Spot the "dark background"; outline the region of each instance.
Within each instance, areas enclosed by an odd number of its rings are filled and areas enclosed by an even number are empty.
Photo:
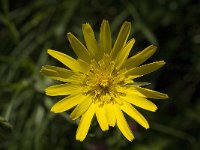
[[[76,149],[100,150],[107,149],[159,150],[200,150],[200,1],[196,0],[141,0],[137,1],[133,0],[55,0],[35,0],[31,1],[23,0],[0,0],[0,117],[0,149],[13,150],[53,150]],[[52,114],[49,110],[54,103],[59,100],[59,97],[49,97],[44,94],[44,88],[53,84],[53,81],[41,75],[40,72],[41,66],[45,64],[52,64],[61,65],[48,56],[46,50],[50,48],[58,50],[74,56],[67,40],[66,35],[69,31],[75,34],[79,39],[83,39],[81,28],[82,23],[89,22],[93,27],[98,37],[101,20],[106,18],[110,22],[112,31],[113,39],[115,39],[121,25],[126,20],[132,22],[132,29],[130,37],[134,37],[137,40],[132,52],[135,53],[151,44],[155,44],[159,47],[157,52],[148,62],[163,59],[168,63],[160,70],[140,79],[140,81],[147,81],[153,83],[148,87],[166,93],[171,97],[167,100],[152,100],[160,107],[156,113],[147,112],[138,108],[145,116],[150,124],[150,129],[147,131],[132,120],[127,117],[136,138],[133,142],[129,142],[124,138],[116,127],[106,132],[100,131],[99,126],[94,122],[85,141],[81,143],[75,140],[75,136],[77,124],[69,119],[68,113],[56,114]]]

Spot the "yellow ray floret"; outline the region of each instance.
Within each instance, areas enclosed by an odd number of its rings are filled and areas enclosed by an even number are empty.
[[[150,73],[162,67],[166,63],[163,61],[158,61],[147,64],[142,64],[155,53],[157,47],[153,45],[149,46],[142,51],[133,56],[128,56],[135,42],[135,39],[127,40],[131,30],[131,22],[124,22],[115,41],[112,45],[112,38],[109,23],[107,20],[103,20],[100,29],[100,33],[99,42],[96,40],[94,32],[90,24],[89,23],[83,24],[82,29],[85,42],[85,45],[80,42],[72,33],[68,33],[67,36],[71,46],[78,58],[76,59],[61,52],[49,49],[47,53],[66,66],[65,68],[46,65],[42,67],[41,72],[48,77],[65,83],[62,84],[54,85],[45,89],[46,94],[50,96],[65,96],[62,100],[58,101],[50,110],[55,113],[60,113],[68,110],[74,108],[70,116],[72,120],[81,119],[76,134],[76,139],[82,141],[84,140],[88,132],[94,115],[102,131],[107,131],[111,127],[117,126],[123,135],[130,141],[134,140],[134,136],[123,114],[123,111],[125,113],[146,129],[149,129],[149,124],[143,115],[136,110],[136,106],[146,110],[154,112],[157,110],[157,106],[147,98],[162,99],[167,99],[169,95],[142,87],[149,83],[145,82],[136,82],[134,79]]]

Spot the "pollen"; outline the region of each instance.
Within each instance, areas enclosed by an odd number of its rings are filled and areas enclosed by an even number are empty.
[[[115,62],[111,60],[111,58],[108,54],[104,54],[103,58],[99,61],[92,60],[91,63],[90,70],[88,74],[86,74],[84,81],[82,85],[84,90],[85,89],[83,94],[92,96],[93,100],[94,103],[98,103],[100,107],[106,104],[112,103],[112,104],[116,103],[123,104],[120,102],[115,100],[117,99],[121,96],[125,95],[125,90],[121,90],[123,89],[121,85],[124,85],[125,81],[125,76],[123,72],[116,69],[115,66]]]

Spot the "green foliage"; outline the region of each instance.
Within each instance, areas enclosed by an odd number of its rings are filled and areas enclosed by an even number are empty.
[[[200,28],[199,24],[200,20],[200,3],[196,0],[178,0],[174,1],[164,0],[157,0],[153,1],[145,0],[138,1],[128,0],[124,1],[108,0],[48,0],[44,1],[38,0],[30,1],[20,0],[16,1],[2,0],[0,3],[0,117],[0,149],[15,150],[42,150],[46,149],[50,150],[75,149],[115,149],[157,150],[200,149],[200,96],[199,92],[200,86]],[[55,115],[49,112],[52,105],[60,99],[46,96],[44,93],[44,88],[52,84],[53,80],[48,79],[40,74],[41,65],[58,63],[47,56],[46,49],[50,48],[65,52],[73,56],[69,43],[66,39],[66,35],[69,31],[77,35],[78,39],[82,39],[81,24],[87,22],[91,23],[98,35],[100,23],[104,18],[110,21],[114,39],[123,21],[127,20],[132,22],[132,27],[131,37],[136,37],[136,43],[133,49],[133,54],[151,44],[158,45],[159,49],[152,60],[164,59],[167,63],[166,67],[153,74],[143,78],[144,82],[149,81],[153,82],[149,87],[169,94],[170,99],[161,102],[157,100],[153,101],[158,105],[159,109],[156,113],[143,112],[150,123],[151,128],[147,131],[134,122],[130,120],[130,124],[136,138],[132,143],[127,141],[116,128],[112,129],[107,132],[102,133],[95,121],[91,127],[90,132],[86,140],[81,143],[76,141],[75,138],[77,123],[70,120],[68,113],[64,113]]]

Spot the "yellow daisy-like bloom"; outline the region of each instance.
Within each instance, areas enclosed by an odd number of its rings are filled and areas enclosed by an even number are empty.
[[[67,96],[55,104],[51,109],[52,112],[57,113],[63,112],[75,107],[75,108],[70,115],[73,121],[81,117],[76,135],[76,139],[82,141],[84,140],[88,132],[93,116],[96,115],[97,120],[102,130],[105,131],[109,129],[109,126],[114,127],[116,124],[124,136],[131,142],[134,138],[134,137],[124,116],[123,111],[130,116],[142,126],[147,129],[149,128],[149,124],[142,114],[139,113],[135,108],[135,106],[140,107],[146,110],[155,112],[157,110],[157,106],[146,98],[164,99],[169,97],[165,94],[141,87],[143,83],[134,82],[134,79],[152,72],[162,67],[166,63],[163,61],[158,61],[148,64],[140,65],[153,55],[156,50],[156,46],[151,45],[135,55],[129,58],[128,57],[133,45],[135,42],[134,38],[127,42],[131,27],[131,22],[124,22],[113,46],[109,24],[107,20],[103,20],[100,30],[100,37],[99,44],[96,40],[92,27],[87,23],[82,25],[82,29],[86,45],[85,47],[71,32],[67,34],[68,39],[74,51],[79,58],[75,59],[63,53],[49,49],[48,54],[64,64],[68,68],[63,68],[49,65],[43,66],[41,70],[43,74],[53,79],[64,82],[64,84],[50,86],[45,90],[47,95],[52,96],[64,95]]]

